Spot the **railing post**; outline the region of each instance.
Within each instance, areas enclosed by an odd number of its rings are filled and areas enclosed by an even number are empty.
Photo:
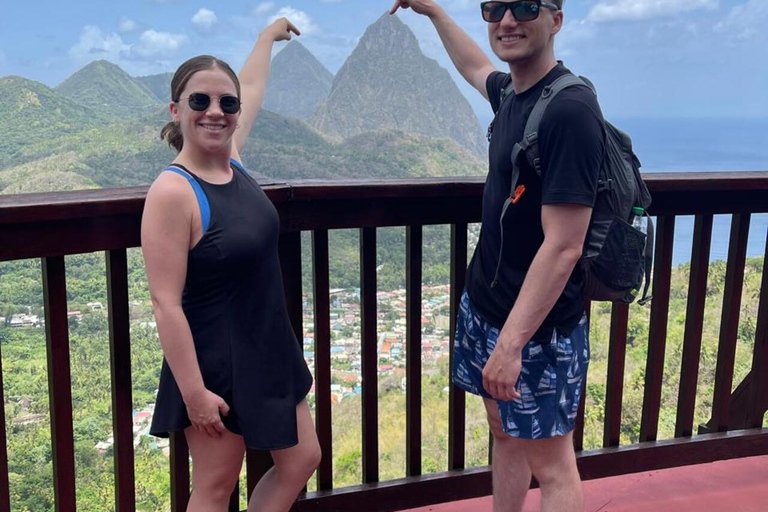
[[[189,452],[184,431],[170,432],[170,455],[169,459],[170,467],[170,482],[171,512],[186,512],[190,496],[190,479]]]
[[[655,251],[655,263],[653,271],[653,299],[651,307],[646,375],[640,434],[640,441],[655,441],[657,437],[663,378],[669,305],[675,217],[669,216],[660,216],[658,220],[658,230]]]
[[[322,458],[317,471],[317,484],[318,490],[329,490],[333,488],[333,472],[331,386],[331,339],[330,316],[329,251],[328,230],[316,230],[312,232],[313,258],[314,302],[315,347],[315,395],[316,427],[318,438],[322,452]]]
[[[376,228],[362,228],[360,231],[361,291],[362,341],[362,409],[363,483],[373,483],[379,481],[378,452],[378,382],[377,375],[378,365],[377,342],[377,302],[376,289],[377,285],[376,266]]]
[[[459,223],[451,226],[451,249],[450,322],[450,338],[449,373],[453,367],[454,355],[453,347],[455,342],[456,321],[460,306],[461,297],[465,286],[465,276],[467,268],[467,223]],[[448,470],[465,469],[465,431],[466,399],[464,391],[449,383],[449,429]]]
[[[6,438],[7,440],[5,410],[4,405],[5,403],[3,381],[2,345],[0,342],[0,512],[11,512],[9,477],[9,465]]]
[[[406,231],[406,308],[407,312],[406,325],[406,439],[406,476],[413,476],[420,475],[422,471],[422,460],[421,445],[422,439],[421,398],[422,388],[421,375],[422,339],[421,332],[422,304],[422,242],[423,234],[421,226],[407,226]]]
[[[130,329],[128,286],[127,254],[125,248],[106,252],[108,313],[109,321],[111,380],[112,384],[112,412],[114,443],[114,464],[116,512],[135,512],[135,482],[132,411]]]
[[[616,303],[612,306],[609,351],[607,367],[607,379],[605,409],[605,420],[603,440],[603,447],[619,446],[620,442],[623,390],[629,309],[627,304]]]
[[[693,432],[693,426],[701,347],[710,253],[713,223],[713,215],[697,215],[695,220],[691,258],[691,264],[688,299],[686,313],[683,350],[680,377],[675,434],[675,438],[691,436]]]
[[[47,343],[49,395],[50,402],[52,450],[54,479],[55,512],[74,512],[76,507],[74,446],[70,362],[67,311],[67,300],[64,256],[46,258],[42,259],[46,333]]]
[[[712,418],[708,425],[708,431],[713,432],[720,432],[728,430],[735,358],[743,282],[750,218],[750,214],[733,214],[731,233],[726,273],[720,334],[712,411]]]
[[[768,237],[767,240],[762,272],[762,278],[756,328],[756,333],[752,369],[752,373],[755,377],[755,382],[752,388],[753,395],[750,401],[751,405],[748,415],[748,428],[760,428],[763,424],[765,415],[768,410]]]

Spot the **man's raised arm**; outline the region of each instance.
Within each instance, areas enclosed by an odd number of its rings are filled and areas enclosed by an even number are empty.
[[[436,29],[444,46],[458,71],[465,79],[487,99],[486,81],[489,75],[496,69],[482,50],[450,17],[445,10],[432,0],[396,0],[389,14],[393,14],[400,8],[406,9],[410,8],[416,13],[429,17]]]

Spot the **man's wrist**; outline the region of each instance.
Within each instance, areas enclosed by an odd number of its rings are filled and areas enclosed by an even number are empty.
[[[275,41],[275,37],[274,35],[270,33],[269,29],[265,29],[265,30],[259,33],[257,37],[257,43],[260,42],[265,42],[269,44],[274,43]]]
[[[521,352],[527,341],[522,339],[518,336],[511,335],[507,335],[502,331],[499,336],[497,343],[497,345],[502,345],[504,348],[513,352]]]

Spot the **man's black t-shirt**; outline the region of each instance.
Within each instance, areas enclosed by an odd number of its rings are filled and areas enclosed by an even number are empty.
[[[526,122],[543,89],[560,76],[570,72],[560,63],[537,84],[520,94],[513,94],[505,101],[497,115],[489,151],[489,173],[484,187],[481,234],[467,273],[467,292],[481,316],[492,325],[501,330],[517,298],[528,270],[544,239],[541,217],[542,204],[567,203],[594,206],[600,167],[604,157],[604,122],[596,97],[587,87],[577,86],[562,90],[548,106],[539,128],[539,149],[543,168],[541,178],[526,161],[521,166],[520,185],[525,185],[526,190],[516,204],[510,206],[504,218],[504,245],[498,283],[491,288],[498,260],[501,240],[499,221],[503,205],[510,192],[512,169],[511,155],[514,145],[522,139]],[[554,327],[565,335],[575,327],[583,314],[583,299],[580,270],[576,267],[562,294],[534,337],[536,341],[550,339]],[[489,99],[495,113],[499,108],[501,92],[511,79],[507,73],[495,72],[488,77],[486,85]]]

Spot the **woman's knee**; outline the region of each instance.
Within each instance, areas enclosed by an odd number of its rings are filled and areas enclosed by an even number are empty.
[[[286,479],[299,481],[303,484],[310,478],[319,465],[322,457],[322,452],[320,447],[316,440],[312,440],[295,447],[289,457],[284,458],[281,462],[276,464],[277,469],[282,479]]]
[[[301,463],[308,480],[320,464],[322,457],[322,451],[317,439],[313,439],[309,444],[304,451]]]
[[[227,500],[231,494],[239,478],[239,471],[235,468],[214,468],[208,467],[204,464],[200,464],[197,468],[193,466],[192,478],[193,492],[197,492],[204,493],[210,500],[218,502]]]

